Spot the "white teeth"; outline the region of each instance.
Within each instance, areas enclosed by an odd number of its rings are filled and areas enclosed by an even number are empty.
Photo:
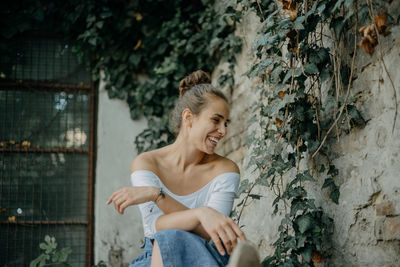
[[[215,143],[218,143],[219,140],[212,137],[208,137],[209,140]]]

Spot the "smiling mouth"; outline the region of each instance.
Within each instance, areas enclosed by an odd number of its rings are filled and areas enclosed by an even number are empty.
[[[208,137],[207,139],[212,143],[216,145],[219,141],[219,139],[209,136]]]

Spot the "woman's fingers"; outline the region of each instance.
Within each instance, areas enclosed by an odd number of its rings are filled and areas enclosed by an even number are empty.
[[[212,239],[217,249],[222,256],[226,255],[225,254],[225,252],[220,239],[217,233],[212,233],[211,235],[211,239]]]
[[[122,203],[119,208],[120,208],[120,213],[123,214],[125,209],[130,205],[128,201],[126,201]]]
[[[232,221],[231,225],[233,230],[236,234],[236,236],[240,238],[244,243],[245,241],[246,243],[247,239],[243,232],[236,223],[232,220]]]
[[[111,203],[115,197],[119,192],[121,190],[117,190],[119,191],[114,192],[107,201],[106,203],[107,205]]]
[[[227,234],[230,241],[231,247],[231,250],[229,252],[230,254],[232,249],[233,250],[236,247],[237,243],[237,236],[231,228],[232,227],[226,227],[225,230],[226,234]]]
[[[231,248],[231,241],[227,234],[226,233],[224,228],[221,228],[218,232],[218,234],[222,241],[225,247],[228,252],[228,254],[230,254]]]
[[[110,197],[106,203],[106,204],[110,204],[110,203],[115,201],[119,196],[120,198],[120,196],[123,191],[123,189],[121,189],[116,191],[110,196]]]

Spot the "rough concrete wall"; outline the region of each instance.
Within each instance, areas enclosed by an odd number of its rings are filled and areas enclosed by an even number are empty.
[[[398,115],[395,132],[392,131],[395,104],[391,85],[388,77],[381,67],[376,53],[371,57],[359,48],[356,67],[357,73],[351,94],[358,99],[357,105],[367,123],[363,129],[354,129],[348,134],[343,134],[338,142],[331,143],[330,148],[339,155],[333,162],[339,170],[339,176],[334,178],[340,187],[339,206],[329,200],[328,192],[321,190],[324,177],[319,177],[317,184],[309,184],[310,195],[316,199],[316,205],[322,207],[328,216],[334,219],[334,231],[332,239],[332,247],[324,261],[325,266],[399,266],[400,252],[400,120]],[[259,84],[256,80],[250,81],[243,74],[247,71],[254,60],[251,49],[259,23],[253,14],[247,14],[237,30],[238,35],[242,36],[245,41],[242,53],[238,55],[235,70],[235,87],[231,94],[231,123],[228,129],[229,133],[217,151],[238,163],[241,170],[241,179],[255,180],[258,174],[247,167],[252,148],[246,146],[246,139],[253,129],[249,129],[246,122],[252,115],[251,109],[255,96],[254,87]],[[278,229],[281,219],[279,214],[273,215],[272,203],[275,195],[265,187],[256,187],[253,192],[264,197],[259,201],[252,201],[243,211],[240,223],[249,239],[257,245],[262,258],[272,253],[272,244],[278,237]],[[400,60],[400,26],[391,27],[392,34],[382,39],[384,60],[393,80],[400,103],[400,72],[398,67]],[[394,2],[391,11],[398,10],[400,4]],[[220,66],[212,76],[216,77],[224,66]]]
[[[118,100],[109,98],[104,88],[104,83],[100,83],[99,90],[99,97],[97,127],[97,156],[95,182],[95,225],[94,242],[95,264],[101,260],[105,261],[108,266],[113,266],[117,267],[128,266],[130,262],[141,253],[140,246],[143,240],[143,232],[141,218],[139,210],[136,206],[130,207],[126,210],[124,215],[120,215],[113,207],[105,204],[107,200],[113,192],[123,187],[130,185],[130,168],[132,160],[137,154],[134,143],[135,136],[139,134],[146,126],[145,121],[132,121],[130,117],[129,107],[125,101]]]

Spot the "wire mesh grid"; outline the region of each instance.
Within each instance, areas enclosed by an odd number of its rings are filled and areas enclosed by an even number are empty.
[[[8,78],[7,82],[0,82],[0,255],[0,266],[29,266],[30,261],[39,256],[43,251],[38,248],[46,235],[55,236],[58,248],[69,247],[73,250],[67,261],[74,266],[90,266],[91,242],[91,205],[92,199],[91,148],[93,117],[93,87],[86,84],[89,76],[79,67],[69,51],[63,51],[66,57],[62,59],[55,56],[60,51],[60,47],[69,48],[60,41],[48,37],[37,40],[29,38],[25,41],[18,44],[21,52],[14,59],[15,64],[7,62],[11,67],[7,69],[2,65],[6,60],[0,61],[0,71],[7,72]],[[59,86],[60,81],[65,84]]]

